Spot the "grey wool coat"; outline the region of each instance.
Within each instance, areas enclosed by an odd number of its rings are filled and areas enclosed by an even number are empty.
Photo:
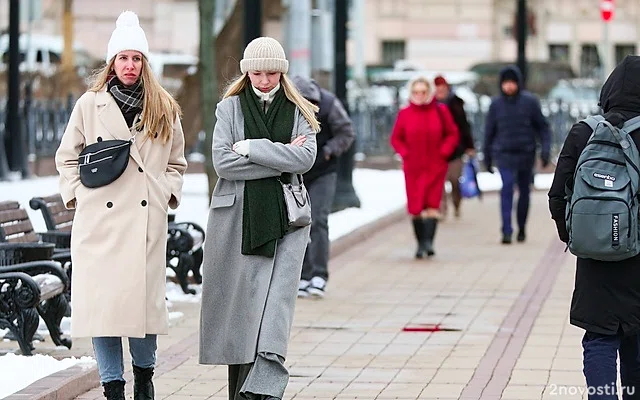
[[[241,254],[244,181],[279,176],[284,172],[303,174],[312,167],[316,154],[316,140],[309,124],[297,108],[291,139],[304,134],[308,138],[302,146],[275,143],[267,139],[254,139],[250,141],[250,152],[247,158],[232,151],[233,143],[244,139],[244,120],[238,95],[221,100],[216,109],[217,120],[213,137],[213,163],[219,179],[213,192],[207,227],[203,271],[199,363],[225,365],[254,363],[258,353],[271,353],[286,357],[288,343],[304,254],[309,238],[310,227],[299,228],[286,234],[277,244],[274,258]]]

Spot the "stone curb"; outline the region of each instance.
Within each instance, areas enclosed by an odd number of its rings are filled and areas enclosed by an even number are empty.
[[[100,385],[97,366],[88,367],[74,366],[47,376],[33,383],[20,391],[8,396],[4,400],[65,400],[72,399],[95,388]],[[358,243],[405,217],[406,213],[406,206],[402,207],[368,223],[347,234],[332,241],[330,247],[330,258],[339,256]]]
[[[47,376],[35,382],[23,389],[5,398],[7,400],[30,400],[34,399],[43,400],[65,400],[72,399],[94,388],[99,386],[99,379],[97,365],[92,365],[91,367],[75,365],[74,366]]]

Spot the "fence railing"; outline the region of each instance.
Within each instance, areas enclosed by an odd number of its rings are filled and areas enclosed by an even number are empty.
[[[349,112],[357,134],[356,152],[364,156],[393,155],[393,150],[390,146],[389,141],[398,110],[394,107],[371,107],[361,102]],[[598,106],[589,104],[571,104],[541,101],[543,114],[549,123],[552,136],[552,154],[557,154],[560,150],[568,132],[573,124],[590,115],[601,113]],[[484,138],[484,127],[487,110],[477,110],[467,111],[467,117],[472,128],[472,134],[477,149],[482,150]]]
[[[73,107],[73,98],[66,101],[55,100],[24,102],[20,105],[21,126],[26,142],[27,151],[31,157],[52,157],[58,147]],[[399,109],[395,107],[373,107],[364,102],[360,102],[353,107],[350,114],[357,135],[356,153],[366,156],[393,155],[393,150],[389,144],[389,138]],[[552,152],[558,153],[571,126],[576,122],[590,115],[599,113],[599,108],[595,105],[564,104],[542,101],[542,110],[550,125],[552,136]],[[484,134],[484,124],[487,110],[467,110],[467,117],[472,127],[472,134],[478,150],[482,149]],[[5,129],[6,111],[2,102],[0,103],[0,137],[4,137]],[[204,135],[199,135],[199,139],[192,150],[197,153],[204,141]]]

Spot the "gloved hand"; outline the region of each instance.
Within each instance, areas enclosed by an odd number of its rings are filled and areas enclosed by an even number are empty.
[[[249,155],[250,148],[250,144],[249,140],[244,139],[246,140],[239,141],[233,144],[233,151],[243,156],[248,157]]]
[[[542,168],[546,168],[549,164],[550,162],[550,158],[548,154],[545,154],[541,155]]]

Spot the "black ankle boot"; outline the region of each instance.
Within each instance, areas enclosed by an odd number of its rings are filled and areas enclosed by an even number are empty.
[[[424,228],[424,235],[425,239],[424,243],[424,247],[428,256],[432,256],[435,255],[433,244],[434,239],[436,231],[438,220],[435,218],[427,218],[423,220]]]
[[[416,219],[412,219],[413,229],[414,227],[414,233],[418,244],[418,248],[415,255],[415,258],[419,259],[423,258],[426,252],[425,243],[425,239],[424,235],[425,231],[423,219],[419,218],[414,218]]]
[[[112,381],[104,383],[103,386],[104,392],[104,396],[109,400],[125,400],[125,381],[117,380],[116,381]]]
[[[133,367],[134,379],[134,400],[154,400],[154,388],[153,384],[152,379],[154,372],[154,367],[145,368],[141,368],[134,365]]]

